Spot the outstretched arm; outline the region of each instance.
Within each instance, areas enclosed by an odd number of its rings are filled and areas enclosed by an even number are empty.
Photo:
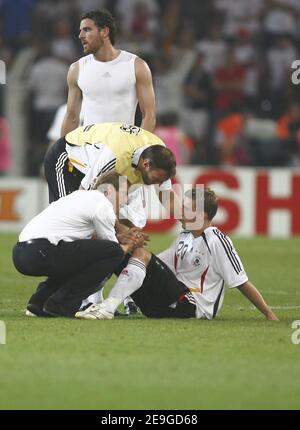
[[[238,288],[244,296],[246,296],[249,301],[253,303],[258,310],[264,314],[267,320],[278,320],[278,319],[264,300],[262,296],[259,292],[250,281],[248,281],[243,284],[238,287]]]
[[[64,136],[71,131],[75,129],[79,126],[79,120],[82,101],[82,94],[80,89],[77,83],[79,70],[79,66],[77,62],[70,66],[67,78],[68,88],[68,93],[67,110],[62,126],[61,132],[61,136]]]
[[[153,87],[151,71],[147,63],[140,58],[136,58],[135,63],[136,84],[136,88],[137,96],[140,108],[142,115],[142,119],[141,128],[142,128],[148,131],[153,132],[155,128],[156,121],[155,106],[155,96]]]

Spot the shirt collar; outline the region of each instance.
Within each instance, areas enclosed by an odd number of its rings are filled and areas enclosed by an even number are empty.
[[[145,145],[145,146],[138,148],[133,152],[132,157],[132,167],[137,168],[140,158],[142,154],[145,150],[147,148],[152,145]]]

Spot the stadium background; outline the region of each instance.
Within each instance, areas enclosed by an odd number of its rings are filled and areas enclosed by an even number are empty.
[[[56,111],[66,100],[66,76],[68,65],[83,54],[77,37],[81,13],[94,7],[107,6],[117,18],[119,33],[116,45],[136,53],[147,60],[152,70],[157,101],[157,132],[175,152],[179,166],[195,165],[200,167],[191,175],[179,167],[178,182],[185,183],[187,176],[193,184],[201,174],[201,180],[209,182],[224,198],[217,222],[226,232],[249,236],[259,233],[280,236],[288,236],[300,233],[298,196],[299,182],[298,169],[300,162],[300,108],[296,61],[299,57],[300,21],[300,4],[299,0],[277,1],[254,0],[254,2],[225,0],[193,1],[124,0],[120,1],[1,1],[1,39],[0,50],[2,78],[0,105],[0,170],[1,174],[0,193],[1,202],[0,229],[16,231],[47,203],[43,188],[43,181],[11,181],[16,177],[42,178],[41,165],[49,140],[47,135]],[[168,223],[152,224],[150,229],[158,231],[169,227]]]
[[[300,168],[300,116],[298,68],[300,32],[300,0],[181,0],[72,0],[1,0],[0,5],[0,239],[1,258],[0,317],[7,325],[7,345],[0,345],[1,377],[0,408],[96,408],[100,409],[135,408],[299,408],[298,370],[299,348],[291,343],[291,322],[299,317],[299,298]],[[77,36],[81,12],[106,6],[117,18],[119,33],[116,46],[136,53],[149,62],[153,75],[157,104],[157,132],[175,152],[179,166],[176,181],[180,183],[206,183],[213,187],[221,197],[217,224],[226,232],[235,236],[237,247],[250,276],[279,315],[281,323],[270,326],[241,298],[229,293],[219,318],[212,322],[146,321],[142,318],[104,322],[103,327],[69,321],[27,321],[23,314],[26,301],[36,285],[36,278],[24,279],[11,265],[11,249],[22,226],[47,204],[47,192],[41,169],[41,163],[49,141],[47,133],[58,107],[67,101],[66,75],[69,64],[81,56],[82,52]],[[156,253],[169,245],[176,226],[172,220],[162,221],[148,222],[148,230],[161,233],[152,237],[151,247]]]

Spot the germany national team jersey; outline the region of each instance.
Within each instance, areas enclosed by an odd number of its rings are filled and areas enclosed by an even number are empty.
[[[86,175],[82,182],[82,186],[87,189],[93,181],[99,176],[112,170],[114,170],[121,175],[126,176],[131,184],[143,184],[143,180],[140,172],[135,169],[136,168],[141,154],[146,147],[150,145],[160,145],[165,146],[161,139],[153,134],[136,126],[121,124],[123,123],[101,123],[78,128],[67,134],[65,138],[67,142],[66,148],[70,162],[79,170]]]
[[[221,307],[224,299],[225,287],[230,288],[234,288],[245,283],[248,279],[240,259],[234,247],[230,238],[224,234],[216,227],[207,227],[201,236],[195,238],[191,232],[187,231],[182,232],[168,249],[157,255],[172,271],[176,275],[177,279],[185,284],[193,295],[195,299],[197,310],[197,317],[210,319],[214,318]]]

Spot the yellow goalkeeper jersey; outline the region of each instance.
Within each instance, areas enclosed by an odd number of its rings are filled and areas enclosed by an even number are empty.
[[[161,139],[152,133],[135,126],[119,123],[101,123],[77,128],[65,136],[67,144],[66,149],[68,153],[69,159],[73,165],[86,175],[82,183],[83,187],[87,189],[93,180],[99,176],[109,171],[114,170],[121,175],[126,176],[131,184],[143,184],[143,180],[140,172],[136,169],[142,150],[151,145],[165,145]]]

